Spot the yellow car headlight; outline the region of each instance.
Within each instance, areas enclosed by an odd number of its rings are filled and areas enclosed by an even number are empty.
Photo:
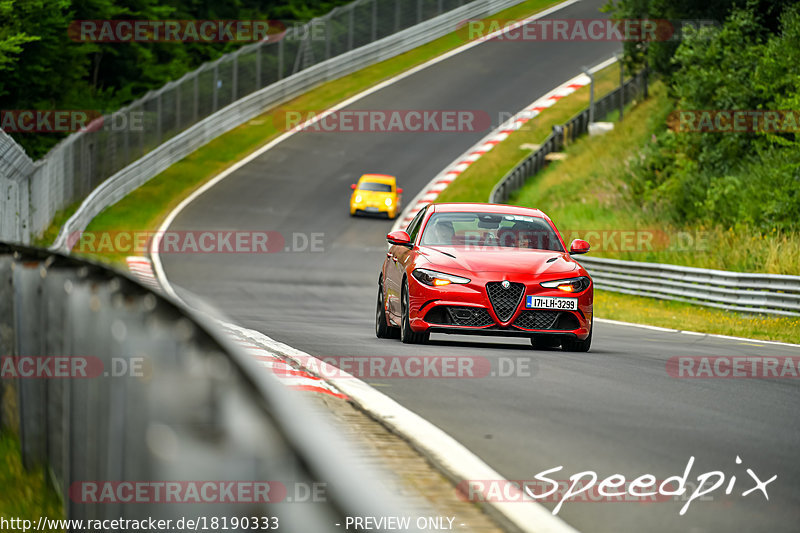
[[[356,195],[354,201],[356,203],[360,203],[362,201],[362,197],[360,195]]]
[[[385,200],[385,205],[387,206],[391,206],[392,204],[392,199],[387,197]]]

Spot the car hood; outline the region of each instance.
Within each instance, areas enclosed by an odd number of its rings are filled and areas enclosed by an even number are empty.
[[[572,272],[578,268],[578,264],[567,253],[550,251],[503,249],[504,248],[493,249],[469,250],[462,247],[434,246],[422,246],[419,252],[431,263],[425,267],[444,270],[457,269],[472,272],[498,272],[540,275]]]

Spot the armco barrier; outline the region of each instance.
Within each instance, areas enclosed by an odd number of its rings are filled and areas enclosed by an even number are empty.
[[[299,95],[318,85],[403,53],[455,30],[463,20],[486,16],[523,1],[521,0],[357,0],[303,26],[289,28],[281,40],[250,44],[207,64],[103,119],[103,124],[114,124],[114,117],[144,117],[139,128],[99,128],[70,135],[23,174],[8,173],[0,159],[0,184],[15,180],[10,189],[29,190],[27,197],[9,194],[5,187],[0,198],[0,239],[25,243],[46,229],[57,211],[82,201],[80,208],[62,229],[55,247],[64,250],[67,233],[83,230],[93,217],[137,187],[204,144],[272,107]],[[0,136],[0,153],[7,149],[8,140]]]
[[[301,393],[289,390],[225,335],[215,320],[148,290],[126,276],[99,265],[44,251],[0,243],[0,425],[16,429],[21,438],[25,465],[46,464],[63,498],[69,519],[159,519],[228,517],[228,526],[199,528],[245,530],[230,524],[230,517],[280,517],[280,531],[336,531],[345,516],[390,516],[425,512],[402,500],[363,468],[361,459],[316,410],[310,409]],[[117,482],[196,482],[270,483],[269,501],[250,502],[248,492],[224,503],[194,503],[187,490],[185,501],[163,504],[153,494],[133,504],[115,500],[132,494],[107,493],[102,502],[91,501],[102,493],[90,490],[84,498],[85,481],[108,487]],[[83,371],[45,377],[39,366],[23,366],[21,356],[28,362],[45,358],[53,363],[69,356]]]
[[[800,316],[800,276],[745,273],[687,267],[675,265],[629,261],[581,256],[576,259],[589,271],[597,288],[629,294],[672,300],[749,313],[762,313],[792,316]]]

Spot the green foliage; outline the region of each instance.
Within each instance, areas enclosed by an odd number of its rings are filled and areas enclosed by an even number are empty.
[[[643,209],[657,212],[677,224],[697,223],[735,228],[748,227],[763,232],[797,230],[800,226],[800,139],[797,132],[680,132],[664,129],[642,148],[640,156],[631,167],[629,195]],[[762,16],[751,7],[734,10],[720,29],[707,28],[691,35],[675,50],[666,79],[678,110],[800,110],[800,8],[788,7],[779,19],[779,30],[773,33]]]
[[[319,16],[351,0],[282,0],[278,2],[265,2],[258,0],[0,0],[0,110],[40,109],[65,109],[112,111],[182,75],[242,45],[242,43],[103,43],[75,42],[67,35],[70,24],[74,20],[145,19],[154,20],[279,19],[289,24]],[[12,134],[34,159],[41,157],[60,139],[60,135]]]

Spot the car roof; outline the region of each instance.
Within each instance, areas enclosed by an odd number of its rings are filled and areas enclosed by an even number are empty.
[[[360,181],[366,181],[383,183],[390,184],[394,184],[396,180],[395,176],[383,174],[363,174],[359,180]]]
[[[549,218],[539,209],[525,207],[501,204],[479,203],[437,203],[432,205],[434,212],[479,212],[520,215],[525,216],[533,216],[543,218]]]

